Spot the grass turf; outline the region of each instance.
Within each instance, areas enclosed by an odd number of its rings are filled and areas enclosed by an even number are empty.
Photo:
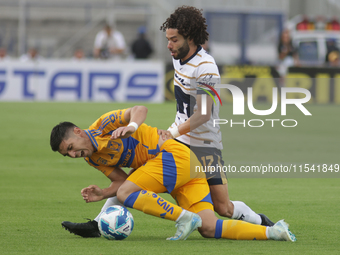
[[[100,115],[112,109],[130,107],[132,104],[64,103],[0,103],[1,114],[0,155],[0,195],[1,207],[0,254],[228,254],[339,254],[339,202],[340,187],[338,178],[264,178],[229,178],[229,193],[232,200],[244,201],[254,210],[265,214],[275,221],[284,218],[290,223],[292,232],[296,234],[298,241],[294,243],[269,241],[243,241],[204,239],[196,231],[184,242],[167,242],[165,238],[174,234],[175,230],[174,223],[147,215],[130,208],[135,220],[135,228],[130,237],[122,241],[109,241],[103,238],[86,239],[70,234],[62,229],[60,223],[64,220],[79,222],[85,222],[85,218],[95,218],[104,201],[87,204],[81,198],[80,189],[94,183],[104,188],[110,184],[104,175],[87,165],[82,159],[76,160],[64,157],[52,152],[49,146],[49,137],[52,127],[59,122],[67,120],[74,122],[82,128],[86,128]],[[244,164],[278,163],[340,163],[338,159],[339,150],[338,119],[339,107],[309,105],[308,109],[314,115],[307,119],[297,112],[288,118],[296,118],[299,122],[299,126],[291,129],[262,127],[264,128],[223,127],[224,147],[224,162],[237,165]],[[174,104],[150,104],[148,117],[145,123],[166,129],[173,120],[175,108]],[[168,200],[170,195],[164,195]],[[255,117],[245,116],[249,119]]]

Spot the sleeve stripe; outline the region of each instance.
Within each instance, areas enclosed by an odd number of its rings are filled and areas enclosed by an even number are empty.
[[[207,61],[203,61],[205,62],[202,62],[197,65],[196,65],[189,63],[185,63],[188,65],[195,67],[197,67],[203,64],[211,64],[215,65],[215,63]]]
[[[189,79],[195,79],[195,77],[190,77],[185,75],[181,73],[176,70],[175,71],[176,73],[181,76]]]
[[[192,88],[187,88],[182,85],[181,83],[174,79],[174,82],[184,89],[188,91],[191,90],[196,90]]]
[[[197,78],[201,78],[199,77],[210,75],[214,76],[218,76],[219,78],[219,74],[213,73],[204,73],[206,74],[202,74]]]

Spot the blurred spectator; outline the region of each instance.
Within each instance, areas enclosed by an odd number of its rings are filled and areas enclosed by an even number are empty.
[[[339,65],[339,55],[340,57],[339,51],[334,51],[330,52],[327,56],[328,58],[328,66],[333,67],[338,67]]]
[[[11,58],[7,55],[7,51],[5,47],[0,47],[0,61],[10,60],[9,59]]]
[[[81,60],[85,59],[85,55],[83,49],[81,48],[77,48],[74,52],[72,59],[73,60],[77,61],[81,61]]]
[[[147,59],[153,51],[153,50],[149,42],[146,37],[146,28],[143,26],[141,26],[138,30],[138,38],[134,40],[133,44],[132,42],[131,50],[133,54],[136,59]]]
[[[307,16],[303,16],[303,20],[296,25],[296,29],[299,30],[314,30],[315,28],[315,26],[313,22],[309,21]]]
[[[22,62],[37,61],[41,60],[42,58],[39,54],[37,49],[35,48],[30,48],[26,54],[24,54],[20,57],[20,61]]]
[[[336,44],[336,39],[332,39],[327,41],[327,51],[325,61],[326,65],[331,66],[338,65],[336,64],[339,60],[339,58],[340,50]]]
[[[339,31],[340,29],[340,24],[337,18],[338,17],[335,17],[327,23],[326,28],[328,30],[332,30]]]
[[[96,58],[107,59],[117,56],[122,56],[125,50],[126,46],[124,37],[121,32],[118,31],[114,29],[109,25],[105,25],[104,29],[98,32],[95,39],[94,46],[94,57]]]
[[[308,21],[306,17],[304,17],[302,21],[296,24],[296,30],[307,30],[308,28]]]
[[[326,25],[324,17],[320,16],[319,15],[316,19],[315,25],[315,29],[318,30],[325,30],[326,26]]]
[[[279,60],[280,60],[278,71],[279,72],[281,76],[286,76],[285,75],[287,71],[288,67],[293,66],[298,64],[298,56],[297,52],[292,43],[289,30],[285,29],[282,33],[280,39],[278,47]]]

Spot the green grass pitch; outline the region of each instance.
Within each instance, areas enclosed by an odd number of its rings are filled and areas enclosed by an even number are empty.
[[[87,128],[100,115],[112,109],[131,107],[133,104],[67,103],[14,103],[2,102],[0,106],[1,125],[0,130],[0,225],[0,254],[73,254],[242,254],[339,254],[340,205],[340,173],[329,178],[304,178],[300,176],[285,178],[229,178],[229,191],[231,199],[243,201],[258,213],[264,213],[274,221],[284,218],[290,225],[290,229],[297,235],[297,243],[269,241],[242,241],[205,239],[196,231],[185,241],[174,242],[166,241],[166,237],[172,236],[176,230],[173,222],[146,215],[130,208],[135,220],[135,228],[130,236],[122,241],[109,241],[103,238],[86,239],[73,235],[62,229],[60,222],[66,220],[85,223],[85,218],[94,219],[104,202],[86,204],[79,193],[81,189],[91,184],[96,184],[103,188],[109,185],[108,180],[103,174],[87,165],[82,159],[75,160],[61,156],[51,150],[49,144],[49,137],[52,127],[61,121],[71,121],[83,128]],[[324,105],[320,106],[309,105],[308,109],[314,116],[307,117],[289,107],[290,115],[284,118],[295,118],[299,123],[296,128],[269,127],[257,128],[223,126],[224,149],[223,153],[225,164],[242,165],[278,164],[339,163],[339,106]],[[145,104],[150,109],[146,123],[165,129],[173,122],[175,113],[175,103]],[[248,115],[244,119],[260,118]]]

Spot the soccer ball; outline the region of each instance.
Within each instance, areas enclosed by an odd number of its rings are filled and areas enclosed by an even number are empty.
[[[124,206],[110,206],[106,211],[102,213],[99,219],[98,224],[99,230],[102,236],[109,240],[120,240],[124,239],[130,235],[133,229],[134,225],[134,220],[132,214]]]

